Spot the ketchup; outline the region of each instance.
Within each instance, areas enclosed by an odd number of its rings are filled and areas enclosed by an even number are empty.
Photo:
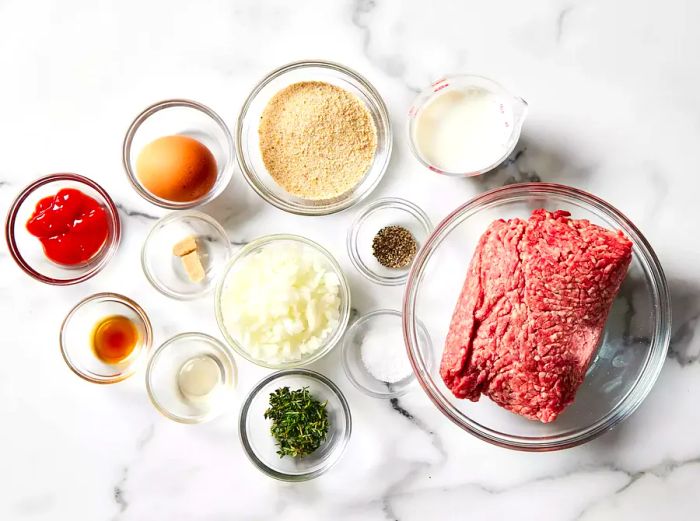
[[[97,253],[106,241],[109,233],[108,219],[104,208],[94,199],[75,189],[67,188],[59,191],[56,195],[43,198],[37,204],[34,212],[26,224],[27,231],[39,239],[43,246],[45,255],[54,262],[65,265],[76,265],[87,261]]]

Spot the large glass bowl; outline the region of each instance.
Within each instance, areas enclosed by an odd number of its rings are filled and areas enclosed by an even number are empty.
[[[478,196],[457,209],[438,226],[418,254],[409,277],[404,298],[404,334],[410,359],[419,382],[429,397],[442,413],[460,427],[481,439],[503,447],[529,451],[545,451],[567,448],[587,442],[623,421],[639,406],[655,382],[665,359],[670,337],[670,305],[667,284],[657,257],[638,229],[620,212],[599,198],[574,188],[556,184],[526,183],[496,189]],[[573,402],[554,422],[547,424],[529,420],[501,408],[485,396],[477,403],[455,398],[439,376],[439,365],[454,306],[459,296],[469,263],[481,235],[493,220],[517,217],[526,218],[537,208],[567,210],[573,218],[584,219],[608,228],[622,230],[633,243],[633,258],[626,278],[613,304],[598,351]],[[417,320],[426,326],[430,342],[421,340]]]
[[[245,101],[238,118],[235,136],[237,157],[240,168],[249,185],[267,202],[287,212],[303,215],[326,215],[346,209],[367,197],[378,184],[386,171],[392,148],[392,134],[387,108],[378,91],[363,77],[354,71],[336,63],[321,61],[301,61],[285,65],[273,71],[257,84]],[[305,199],[290,194],[277,184],[265,167],[260,151],[258,130],[262,113],[270,99],[278,92],[291,84],[304,81],[320,81],[335,85],[355,95],[364,103],[371,115],[377,132],[377,147],[373,162],[360,182],[351,190],[335,198],[322,200]]]

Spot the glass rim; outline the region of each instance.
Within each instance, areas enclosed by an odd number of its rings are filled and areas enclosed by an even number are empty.
[[[259,80],[244,101],[237,118],[235,136],[236,159],[244,178],[251,188],[264,200],[270,204],[284,211],[297,215],[310,216],[329,215],[343,211],[353,206],[367,198],[381,182],[388,168],[393,147],[393,132],[387,107],[383,99],[375,87],[363,76],[357,72],[336,62],[312,59],[290,62],[275,69]],[[316,207],[306,205],[302,203],[292,203],[271,193],[258,179],[257,175],[249,166],[242,142],[243,129],[250,107],[261,91],[272,81],[288,72],[309,67],[318,67],[333,70],[349,77],[360,85],[363,93],[369,99],[373,109],[379,114],[379,123],[386,135],[386,157],[383,164],[379,168],[379,173],[373,181],[361,192],[352,197],[348,197],[327,205]]]
[[[374,213],[387,208],[399,208],[410,214],[424,229],[426,238],[430,236],[432,229],[432,223],[426,213],[416,204],[408,200],[396,197],[384,197],[371,202],[358,213],[348,229],[346,240],[347,252],[354,267],[367,279],[374,283],[386,286],[399,286],[406,282],[410,270],[406,270],[402,273],[394,277],[386,277],[373,272],[362,260],[359,252],[358,243],[359,231],[367,218]]]
[[[129,181],[134,190],[145,200],[157,206],[172,210],[191,209],[206,204],[220,195],[229,183],[232,177],[235,154],[234,140],[230,130],[223,119],[213,109],[199,102],[183,98],[173,98],[154,103],[142,110],[134,119],[129,126],[124,138],[122,148],[122,165]],[[172,201],[158,197],[147,190],[138,179],[131,164],[131,148],[134,137],[143,123],[150,117],[160,111],[173,107],[184,107],[198,110],[213,120],[221,129],[226,139],[226,150],[228,154],[228,160],[217,175],[216,183],[211,190],[196,200],[182,202]]]
[[[100,292],[88,296],[74,305],[63,320],[59,332],[59,345],[63,359],[72,372],[83,379],[92,383],[101,384],[111,384],[120,382],[132,376],[142,364],[147,352],[151,349],[153,337],[153,329],[148,315],[140,305],[130,298],[114,292]],[[143,326],[145,332],[141,348],[138,355],[129,365],[125,371],[116,376],[98,377],[92,376],[84,371],[75,363],[69,354],[64,340],[66,328],[72,318],[78,310],[92,302],[101,299],[115,301],[127,307],[137,315]]]
[[[190,331],[177,334],[169,338],[158,346],[153,352],[148,361],[145,374],[145,383],[148,397],[152,405],[160,414],[169,419],[182,424],[201,424],[212,420],[222,415],[225,410],[225,404],[223,403],[217,408],[204,415],[190,417],[182,416],[172,412],[167,408],[157,399],[153,387],[151,376],[155,365],[166,349],[183,340],[194,339],[206,342],[221,350],[228,359],[232,368],[231,381],[225,383],[229,392],[232,392],[236,384],[238,369],[234,356],[230,347],[214,337],[206,333]]]
[[[405,378],[405,383],[398,389],[394,391],[380,392],[375,391],[361,384],[350,368],[349,358],[352,347],[349,340],[354,329],[369,322],[376,317],[385,316],[393,316],[399,319],[398,327],[402,330],[402,315],[401,311],[385,308],[374,310],[359,317],[348,329],[343,339],[342,354],[342,365],[347,378],[357,389],[369,396],[380,399],[388,399],[401,397],[416,387],[415,383],[417,379],[414,372],[411,373],[410,378]],[[419,323],[419,327],[423,330],[423,334],[429,339],[427,332],[423,324]]]
[[[504,162],[517,146],[522,129],[528,105],[527,101],[511,93],[500,83],[490,78],[475,74],[453,74],[443,76],[421,91],[412,101],[408,114],[409,115],[406,126],[406,131],[409,147],[415,159],[427,169],[441,175],[460,178],[480,176],[494,169]],[[419,151],[414,138],[415,117],[418,113],[428,102],[436,97],[442,89],[434,88],[441,83],[449,81],[468,81],[474,79],[489,83],[505,97],[518,100],[524,104],[525,112],[518,123],[513,127],[507,146],[503,155],[492,163],[477,170],[469,172],[446,171],[426,161]]]
[[[245,453],[254,466],[267,475],[281,481],[294,482],[303,482],[317,477],[329,470],[339,461],[346,448],[352,433],[352,415],[348,401],[338,386],[327,377],[318,372],[303,368],[291,368],[274,372],[261,379],[248,393],[241,407],[238,424],[239,437]],[[318,381],[328,387],[340,402],[346,426],[343,437],[336,442],[334,450],[335,454],[316,470],[299,474],[290,474],[275,470],[258,458],[253,449],[248,436],[247,427],[247,418],[252,402],[265,386],[274,381],[285,376],[299,376]]]
[[[605,201],[583,190],[555,183],[521,183],[493,189],[475,197],[461,205],[447,216],[435,229],[418,254],[410,272],[403,300],[403,332],[408,356],[419,383],[428,397],[442,414],[459,427],[478,438],[500,447],[523,451],[538,452],[566,449],[588,442],[614,427],[631,415],[639,406],[651,390],[660,373],[666,357],[671,335],[671,316],[670,297],[665,275],[657,257],[650,245],[635,225],[621,212]],[[634,384],[609,412],[587,427],[572,429],[562,434],[534,437],[507,434],[482,425],[461,413],[444,397],[418,359],[415,307],[417,294],[427,262],[431,258],[433,251],[462,220],[492,204],[513,197],[529,197],[538,195],[556,195],[585,203],[618,223],[628,235],[637,251],[645,272],[652,282],[653,296],[656,310],[654,331],[648,356]]]
[[[187,217],[193,217],[204,221],[212,227],[226,242],[228,253],[228,258],[230,259],[232,252],[231,242],[226,231],[220,223],[211,216],[195,209],[180,211],[174,211],[164,216],[155,222],[147,234],[141,247],[140,260],[143,272],[152,287],[164,295],[171,298],[182,301],[194,300],[202,297],[209,293],[215,286],[215,282],[197,293],[183,294],[171,290],[159,282],[149,268],[146,260],[148,245],[158,228],[173,221],[180,220]]]
[[[121,223],[117,206],[104,188],[96,182],[84,176],[73,173],[55,173],[39,177],[23,189],[13,201],[8,211],[5,226],[5,237],[11,257],[24,272],[40,282],[51,285],[62,286],[77,284],[89,279],[101,271],[110,261],[119,245],[121,236]],[[104,201],[106,211],[112,226],[112,231],[109,235],[103,247],[105,251],[90,269],[75,277],[64,279],[47,276],[32,268],[22,255],[15,238],[14,229],[19,210],[23,204],[36,189],[56,181],[68,181],[86,185],[97,192]],[[89,259],[86,267],[92,264]]]
[[[222,336],[235,352],[250,362],[258,366],[270,369],[278,370],[299,368],[310,364],[320,359],[332,350],[342,339],[348,325],[351,307],[351,295],[349,283],[340,265],[332,254],[322,246],[314,241],[298,235],[290,234],[272,234],[257,238],[238,250],[229,260],[223,269],[216,287],[215,296],[215,311],[217,323]],[[246,350],[244,346],[229,333],[225,326],[221,305],[221,299],[224,287],[230,271],[235,264],[254,251],[262,246],[281,241],[289,241],[301,243],[312,248],[319,253],[329,262],[340,281],[341,291],[341,315],[336,329],[320,348],[302,360],[277,364],[271,364],[255,358]]]

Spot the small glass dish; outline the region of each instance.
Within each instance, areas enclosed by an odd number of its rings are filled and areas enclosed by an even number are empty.
[[[505,160],[514,149],[519,139],[528,108],[527,102],[523,99],[512,94],[497,82],[478,75],[454,75],[441,78],[422,91],[413,102],[408,112],[408,140],[410,148],[415,158],[428,169],[439,174],[458,177],[469,177],[483,174],[493,169]],[[416,125],[422,110],[438,97],[453,90],[470,90],[472,89],[483,90],[500,96],[500,112],[505,120],[504,125],[511,128],[508,138],[503,144],[501,157],[494,157],[490,164],[484,164],[482,168],[471,171],[448,171],[434,164],[421,153],[416,136]]]
[[[82,282],[94,276],[107,265],[119,245],[121,228],[118,211],[112,199],[100,185],[86,177],[70,173],[58,173],[39,178],[21,191],[10,207],[6,221],[5,231],[8,248],[13,259],[23,271],[40,282],[52,285],[69,285]],[[85,263],[69,266],[57,264],[46,257],[40,240],[28,232],[26,224],[41,199],[54,195],[60,190],[67,188],[74,188],[96,200],[105,209],[109,229],[107,239],[99,251]]]
[[[237,252],[226,266],[217,286],[215,300],[217,321],[221,332],[228,344],[241,356],[254,364],[271,369],[281,369],[304,366],[319,359],[329,352],[341,339],[346,329],[350,314],[350,289],[346,278],[340,266],[333,256],[325,249],[311,240],[295,235],[277,234],[262,237],[250,243]],[[336,275],[340,282],[340,309],[338,323],[334,330],[323,342],[319,348],[301,359],[291,362],[277,363],[270,363],[254,357],[247,349],[242,340],[234,337],[226,328],[222,308],[222,295],[226,286],[229,275],[237,270],[242,260],[254,254],[271,245],[285,244],[308,246],[326,260],[328,266]]]
[[[348,230],[347,239],[347,250],[352,263],[361,274],[371,281],[383,285],[400,285],[406,282],[412,262],[404,268],[392,269],[381,265],[373,254],[372,244],[375,236],[382,228],[389,226],[400,226],[411,232],[419,249],[431,233],[432,225],[424,211],[415,204],[403,199],[395,198],[383,198],[372,202],[360,211]]]
[[[341,211],[357,203],[369,195],[379,183],[387,168],[392,148],[392,132],[387,108],[381,96],[369,82],[356,72],[336,63],[312,60],[290,63],[273,71],[257,84],[245,101],[238,117],[236,133],[236,150],[239,166],[248,183],[267,202],[287,212],[303,215],[325,215]],[[336,198],[325,200],[315,200],[305,199],[289,194],[271,177],[264,164],[260,153],[258,129],[262,113],[270,99],[278,92],[289,85],[303,81],[320,81],[335,85],[353,94],[362,101],[371,114],[377,133],[377,147],[372,165],[359,183],[351,190]]]
[[[316,372],[303,369],[289,369],[270,374],[258,383],[249,393],[242,407],[239,422],[239,431],[242,445],[247,456],[256,467],[269,476],[279,480],[296,482],[309,480],[319,476],[328,470],[339,460],[345,449],[351,435],[352,423],[350,408],[344,396],[338,387],[326,377]],[[310,455],[300,458],[280,457],[275,439],[270,433],[271,421],[264,418],[264,413],[269,406],[269,394],[282,387],[288,387],[292,390],[308,387],[312,396],[322,402],[327,401],[326,409],[328,414],[329,428],[326,439],[318,449]]]
[[[150,231],[142,247],[141,262],[145,275],[154,288],[169,297],[182,300],[194,299],[203,296],[211,290],[232,254],[231,244],[225,231],[219,223],[211,217],[201,212],[191,210],[183,212],[174,212],[160,219]],[[202,282],[192,282],[187,275],[181,258],[173,254],[173,245],[189,236],[194,236],[197,242],[198,252],[206,275]]]
[[[353,323],[344,336],[342,363],[346,376],[357,389],[372,397],[384,399],[399,397],[407,393],[414,385],[416,381],[404,343],[401,312],[392,310],[382,309],[366,314]],[[372,349],[372,345],[377,349],[391,351],[395,363],[389,364],[384,370],[391,372],[386,380],[382,380],[380,375],[375,376],[368,367],[376,353],[364,351]],[[422,342],[431,342],[427,333],[421,323],[420,333]],[[367,343],[371,335],[373,344]]]
[[[230,399],[237,383],[237,367],[231,350],[213,337],[202,333],[189,332],[176,335],[157,348],[150,359],[146,371],[146,386],[149,397],[153,405],[161,414],[177,422],[189,424],[202,423],[213,419],[221,414],[230,403]],[[208,360],[217,373],[218,383],[209,391],[196,396],[184,392],[179,382],[182,371],[193,360]]]
[[[234,162],[234,144],[230,131],[221,117],[210,108],[195,101],[180,99],[170,99],[153,104],[138,115],[131,124],[124,139],[122,155],[123,165],[129,180],[136,191],[146,200],[161,207],[175,210],[191,208],[202,205],[214,199],[224,190],[231,180]],[[142,148],[156,139],[171,135],[182,135],[195,139],[205,145],[215,157],[218,171],[216,182],[209,192],[194,201],[178,202],[160,198],[146,189],[136,175],[136,160]]]
[[[142,364],[152,344],[152,329],[150,321],[144,310],[135,302],[127,297],[114,293],[97,293],[82,300],[68,313],[61,326],[59,337],[60,348],[64,359],[71,370],[80,377],[93,383],[110,384],[122,381],[134,374]],[[92,345],[92,336],[95,326],[104,318],[115,315],[127,317],[136,327],[139,335],[139,340],[129,357],[117,364],[107,364],[96,357]]]

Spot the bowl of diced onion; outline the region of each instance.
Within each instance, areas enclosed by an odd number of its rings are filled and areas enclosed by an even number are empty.
[[[228,344],[243,357],[259,366],[276,369],[299,367],[316,361],[330,351],[341,339],[348,324],[350,312],[350,294],[348,282],[335,258],[325,249],[313,241],[294,235],[270,235],[258,239],[243,247],[228,263],[217,287],[215,301],[217,323]]]

